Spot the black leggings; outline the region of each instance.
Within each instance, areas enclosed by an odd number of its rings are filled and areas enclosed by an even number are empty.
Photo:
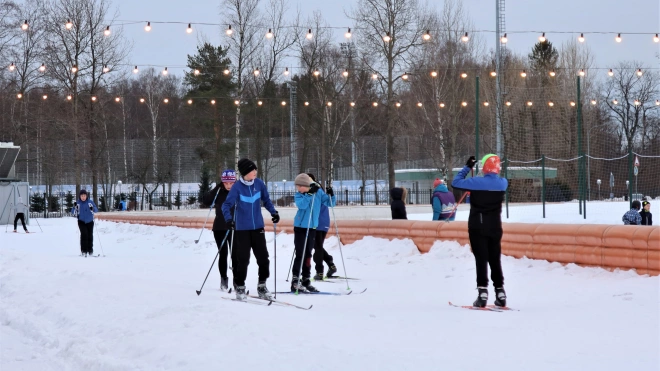
[[[311,274],[312,249],[314,248],[316,233],[316,229],[311,229],[296,227],[294,227],[294,235],[295,257],[292,269],[292,276],[297,276],[300,274],[303,279],[309,279]],[[304,260],[303,257],[303,249],[304,251]],[[305,246],[305,239],[307,243]]]
[[[329,267],[333,265],[333,258],[324,248],[324,242],[328,231],[322,231],[316,230],[313,259],[315,264],[315,269],[317,273],[323,274],[324,269],[323,262],[325,262]]]
[[[80,237],[81,253],[93,254],[93,240],[94,222],[85,223],[78,219],[78,224],[80,232]]]
[[[488,287],[488,267],[490,264],[491,277],[494,287],[498,288],[503,287],[504,280],[501,263],[501,246],[502,230],[497,230],[469,229],[469,237],[471,248],[475,258],[477,278],[477,287]]]
[[[25,217],[24,213],[17,213],[15,217],[14,224],[14,230],[18,229],[17,228],[17,223],[19,219],[25,231],[27,231],[27,228],[25,222]]]
[[[220,258],[218,264],[220,274],[222,278],[227,278],[227,271],[228,267],[227,263],[228,251],[228,246],[230,242],[231,236],[231,232],[227,233],[229,231],[221,230],[214,230],[213,233],[217,246],[218,246]],[[225,238],[226,235],[226,239],[223,245],[222,243]]]

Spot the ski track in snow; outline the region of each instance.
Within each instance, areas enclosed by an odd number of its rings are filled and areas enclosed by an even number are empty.
[[[410,239],[389,241],[369,236],[343,248],[348,276],[362,279],[348,282],[353,290],[369,289],[365,294],[347,297],[282,295],[279,299],[301,305],[315,304],[310,312],[286,307],[245,305],[221,299],[221,294],[216,264],[199,298],[196,294],[217,251],[211,232],[205,232],[197,245],[199,230],[105,222],[96,223],[94,251],[102,254],[99,236],[107,257],[83,258],[79,256],[79,233],[74,219],[40,219],[44,233],[26,235],[9,233],[0,236],[0,370],[159,370],[256,369],[283,370],[471,370],[482,364],[492,370],[531,369],[539,370],[580,369],[616,370],[625,369],[652,370],[660,366],[659,346],[660,279],[625,271],[614,272],[528,259],[502,258],[509,304],[521,312],[479,312],[450,307],[447,302],[468,306],[476,297],[474,263],[469,248],[453,242],[436,242],[429,254],[420,255]],[[280,233],[277,238],[278,290],[288,289],[286,277],[293,249],[293,236]],[[335,236],[324,242],[343,276],[344,272]],[[251,291],[256,293],[257,263],[252,257],[246,284]],[[346,291],[346,281],[315,284],[324,291]],[[267,284],[273,292],[273,233],[267,235],[271,258],[271,278]]]

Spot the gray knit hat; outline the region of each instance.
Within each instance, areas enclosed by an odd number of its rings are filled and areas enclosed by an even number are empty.
[[[297,176],[296,177],[294,183],[297,186],[302,186],[309,187],[313,181],[312,180],[306,173],[302,173]]]

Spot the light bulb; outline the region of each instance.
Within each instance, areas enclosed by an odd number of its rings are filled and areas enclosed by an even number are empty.
[[[464,101],[460,104],[464,107],[465,107],[469,104],[468,103]]]
[[[166,104],[169,103],[169,99],[167,98],[166,98],[162,101]]]
[[[422,102],[418,102],[417,105],[417,106],[421,108],[423,105],[423,103]]]
[[[226,33],[229,37],[230,36],[233,34],[232,26],[230,25],[228,25],[228,28],[226,29]]]
[[[639,100],[635,100],[634,103],[635,107],[636,106],[642,105],[641,104]]]
[[[608,74],[610,77],[614,76],[614,73],[612,69],[609,69]]]
[[[135,74],[137,74],[139,71],[138,67],[136,66],[135,65],[133,72]]]
[[[660,106],[660,100],[656,100],[655,103],[656,106]]]
[[[569,103],[571,107],[573,107],[577,104],[573,101],[569,101],[571,102]]]
[[[314,73],[313,71],[314,76],[318,77],[320,75],[320,71],[317,69],[315,69]]]
[[[591,103],[592,105],[596,105],[597,104],[597,100],[593,99],[592,98]]]
[[[71,72],[75,74],[76,72],[77,74],[78,68],[76,66],[72,66],[71,71]]]
[[[619,104],[618,103],[618,100],[617,99],[613,99],[612,103],[615,105]]]
[[[45,64],[41,63],[43,64],[39,67],[39,71],[41,72],[45,72],[46,68]]]
[[[468,76],[468,74],[464,72],[462,73],[461,74],[462,79],[463,78],[467,78]]]
[[[111,34],[110,27],[111,26],[107,26],[104,32],[105,37],[106,36],[109,36]]]
[[[433,71],[429,74],[433,77],[437,77],[438,73],[435,71]]]
[[[383,41],[386,42],[390,42],[391,38],[390,36],[390,32],[386,32],[385,36],[383,36]]]
[[[168,68],[166,67],[164,67],[164,71],[163,69],[162,73],[164,76],[168,75]]]
[[[644,74],[643,73],[641,69],[637,69],[636,74],[638,74],[636,75],[640,77]]]
[[[210,104],[211,103],[213,105],[217,104],[216,103],[216,101],[215,100],[211,100]]]
[[[310,40],[313,38],[313,34],[311,29],[308,29],[308,32],[306,36],[307,39]]]
[[[120,102],[121,100],[121,98],[120,97],[116,97],[115,100],[116,102]]]
[[[549,74],[551,77],[555,77],[556,76],[556,72],[553,70],[552,69],[549,73]]]
[[[144,103],[145,101],[145,99],[143,98],[141,98],[139,99],[140,103]]]
[[[269,29],[265,36],[267,36],[265,37],[269,39],[273,38],[273,36],[272,29],[269,28]]]
[[[489,102],[484,102],[483,105],[487,107],[489,106]]]
[[[104,65],[103,70],[102,69],[103,73],[108,73],[110,70],[108,66],[106,65]]]
[[[222,72],[226,75],[229,75],[230,74],[230,70],[228,69],[226,69]]]
[[[193,32],[193,28],[192,28],[190,23],[189,23],[187,28],[186,31],[189,34]]]
[[[656,33],[654,37],[653,36],[653,41],[656,43],[660,42],[660,38],[659,34]]]
[[[620,43],[622,40],[621,34],[619,33],[615,39],[617,43]]]
[[[507,105],[505,106],[511,106],[512,103],[509,101],[508,100],[505,104]]]
[[[256,76],[259,76],[260,72],[258,68],[256,68],[253,73],[255,77]]]
[[[71,99],[72,101],[72,96],[71,95],[67,95],[66,99],[70,101]]]
[[[152,31],[150,30],[152,29],[151,26],[150,22],[147,22],[147,24],[144,29],[145,29],[146,32]]]
[[[73,24],[69,18],[65,24],[65,28],[68,30],[72,29],[73,25]]]
[[[195,69],[193,72],[193,75],[197,76],[201,74],[199,73],[201,73],[199,69]]]
[[[581,33],[578,39],[579,42],[583,43],[585,40],[584,34],[582,33]]]
[[[354,102],[350,102],[350,106],[353,107],[357,104]]]
[[[464,42],[468,42],[469,40],[468,32],[464,32],[466,33],[462,36],[461,40]]]
[[[286,106],[286,101],[282,101],[281,104],[282,106]]]
[[[330,102],[327,102],[327,106],[331,107],[332,106],[332,102],[328,101]]]
[[[23,95],[20,93],[17,94],[17,99],[21,99]]]
[[[286,76],[288,76],[290,72],[289,73],[288,67],[286,67],[284,73],[282,73]]]
[[[543,34],[539,37],[539,41],[542,43],[546,42],[547,40],[545,36],[545,33],[541,33]]]
[[[240,103],[240,101],[238,100],[236,100],[234,101],[235,105],[239,105]]]
[[[528,106],[532,106],[533,104],[533,102],[529,101],[527,103]]]
[[[550,101],[549,103],[548,101],[548,105],[551,107],[555,106],[554,105],[554,103]]]
[[[400,102],[396,102],[395,105],[397,108],[401,107],[401,103]]]
[[[490,76],[495,77],[497,76],[497,72],[496,71],[492,71],[491,73],[490,71]]]
[[[523,70],[520,74],[521,77],[525,78],[527,75],[525,70]]]
[[[28,22],[26,19],[22,25],[21,24],[21,29],[25,31],[28,30],[29,26]]]
[[[373,75],[372,73],[372,79],[376,80],[377,78],[378,80],[378,76],[375,72]]]
[[[578,72],[579,76],[583,77],[584,75],[585,77],[585,73],[584,69],[582,69]]]
[[[260,99],[257,103],[260,107],[263,103]]]
[[[192,101],[194,100],[190,99],[186,102],[190,105],[194,102]]]
[[[423,40],[427,41],[431,39],[430,30],[427,30],[425,34],[423,36]]]
[[[348,77],[349,73],[347,69],[345,71],[344,70],[342,74],[344,77]]]
[[[409,76],[406,71],[402,76],[403,81],[404,80],[408,80]]]
[[[346,37],[344,38],[351,38],[352,36],[352,35],[351,31],[350,26],[347,31],[344,36]]]
[[[92,96],[91,99],[94,103],[97,99],[97,97],[96,96]]]
[[[373,107],[377,107],[378,105],[378,103],[376,102],[374,102],[372,103]]]
[[[445,107],[445,103],[440,103],[439,106],[440,108],[444,108]]]
[[[307,101],[305,101],[304,104],[305,106],[309,106],[309,102]]]
[[[506,44],[508,41],[507,34],[505,33],[501,38],[501,43]]]
[[[46,95],[44,95],[42,96],[43,100],[45,100],[49,97]]]

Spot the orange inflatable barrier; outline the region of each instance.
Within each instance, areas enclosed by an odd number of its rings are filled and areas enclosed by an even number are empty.
[[[573,263],[583,266],[599,267],[611,270],[616,269],[633,269],[639,274],[660,275],[660,228],[646,226],[549,224],[503,223],[502,254],[518,258],[524,257],[568,264]],[[412,239],[422,254],[428,252],[436,240],[453,240],[462,245],[469,244],[466,222],[457,221],[451,222],[396,220],[338,220],[337,224],[342,244],[349,244],[366,236],[371,236],[390,239]],[[205,218],[178,216],[151,216],[147,214],[113,213],[98,213],[97,219],[119,222],[161,226],[176,226],[186,228],[202,228]],[[293,233],[292,220],[281,220],[278,224],[278,232]],[[328,237],[336,234],[333,224],[328,234]],[[273,231],[272,224],[266,223],[266,230]],[[206,228],[212,229],[212,221],[208,221]]]

